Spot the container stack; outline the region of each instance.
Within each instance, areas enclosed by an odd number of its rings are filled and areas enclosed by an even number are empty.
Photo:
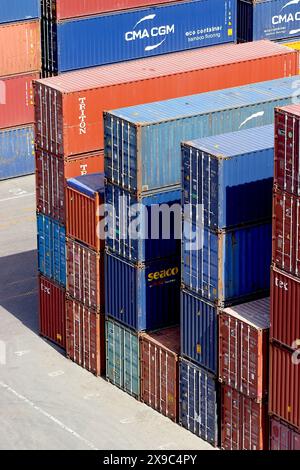
[[[270,445],[272,450],[280,448],[292,450],[299,448],[300,430],[300,412],[299,405],[300,383],[299,358],[300,332],[299,312],[300,298],[300,264],[299,257],[300,239],[299,228],[300,206],[300,180],[299,176],[300,162],[299,136],[300,105],[291,105],[275,109],[275,171],[273,201],[273,245],[271,279],[271,293],[270,372],[270,398],[269,409],[271,416],[271,436]]]
[[[0,156],[0,180],[34,173],[34,161],[33,130],[34,114],[32,81],[40,77],[41,67],[40,24],[40,0],[27,0],[21,1],[13,0],[1,3],[0,14]]]

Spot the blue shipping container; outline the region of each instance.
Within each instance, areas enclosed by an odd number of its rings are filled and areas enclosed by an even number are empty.
[[[183,205],[189,205],[188,212],[192,221],[196,224],[197,210],[202,205],[204,225],[211,229],[222,229],[269,219],[272,217],[272,194],[274,167],[274,126],[270,125],[196,140],[182,145],[182,164]]]
[[[66,234],[65,227],[61,226],[58,222],[42,214],[38,214],[37,217],[38,251],[38,269],[43,275],[55,281],[65,287],[66,285]]]
[[[276,40],[295,37],[299,37],[300,33],[300,17],[299,2],[296,0],[238,0],[238,36],[239,40],[248,42],[263,39]]]
[[[174,257],[161,259],[142,265],[136,265],[107,252],[105,266],[105,311],[106,315],[137,331],[150,331],[178,324],[180,313],[180,261],[179,257]]]
[[[181,319],[180,323],[181,329],[181,355],[187,357],[217,376],[218,358],[218,323],[217,316],[218,312],[216,306],[204,300],[196,294],[186,290],[181,290]]]
[[[105,113],[105,174],[110,181],[123,187],[139,193],[169,186],[181,185],[181,142],[270,124],[274,123],[274,107],[289,104],[300,95],[300,88],[295,88],[295,84],[299,80],[298,76],[280,79],[239,87],[180,98],[120,109],[109,113]]]
[[[33,174],[35,170],[34,149],[34,133],[32,125],[26,127],[0,130],[0,181],[10,178]]]
[[[42,0],[1,0],[0,5],[0,23],[16,22],[18,21],[39,18],[41,13],[40,5]]]
[[[219,446],[218,414],[219,416],[219,396],[218,383],[215,377],[203,369],[184,359],[180,359],[180,400],[179,421],[182,426],[204,440],[215,446]]]
[[[106,245],[110,251],[134,262],[143,262],[171,256],[180,256],[181,246],[181,191],[177,189],[169,191],[153,193],[147,196],[138,198],[130,193],[115,185],[108,183],[106,185],[106,197],[107,211],[109,215]],[[168,217],[168,211],[174,209],[174,216]],[[159,209],[163,212],[159,216]]]
[[[185,287],[196,292],[205,299],[222,307],[256,298],[260,296],[267,296],[270,288],[270,273],[272,238],[272,226],[271,222],[258,225],[247,226],[217,233],[201,226],[192,226],[193,233],[201,232],[203,244],[199,249],[193,249],[190,243],[190,238],[185,235],[183,239],[182,258],[182,280]]]
[[[84,68],[184,50],[232,42],[236,41],[236,0],[193,0],[167,5],[89,17],[61,22],[54,28],[49,27],[48,35],[49,47],[53,49],[54,54],[48,51],[48,55],[54,59],[54,69],[58,72],[64,72]]]

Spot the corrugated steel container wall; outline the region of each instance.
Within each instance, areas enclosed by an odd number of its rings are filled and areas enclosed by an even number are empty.
[[[106,260],[105,275],[105,309],[106,315],[111,317],[131,328],[138,331],[151,331],[178,324],[180,311],[180,261],[179,257],[164,258],[150,262],[144,265],[136,265],[116,256],[107,253],[105,258]]]
[[[271,273],[271,324],[270,337],[274,340],[292,349],[294,341],[300,338],[300,317],[299,313],[300,297],[300,280],[287,274],[275,268],[272,268]]]
[[[288,192],[297,196],[300,196],[300,147],[299,143],[300,135],[300,110],[299,105],[291,105],[275,110],[275,170],[274,183],[280,190]]]
[[[192,0],[183,2],[149,8],[116,13],[111,15],[101,15],[58,23],[54,34],[50,36],[49,47],[55,50],[54,63],[54,71],[60,73],[90,67],[124,61],[195,48],[235,42],[236,38],[236,0]],[[200,32],[216,24],[217,31],[207,34]]]
[[[187,221],[194,234],[197,230],[203,238],[203,246],[200,250],[190,246],[190,239],[186,235],[186,225],[184,229],[185,234],[182,246],[182,281],[185,287],[196,292],[208,301],[216,303],[221,307],[243,302],[268,295],[270,284],[270,272],[272,237],[272,224],[268,223],[243,227],[218,233],[195,226],[191,226]]]
[[[39,149],[35,151],[36,173],[36,190],[37,210],[58,220],[65,225],[66,221],[65,185],[66,179],[76,177],[82,175],[91,174],[103,171],[103,155],[98,153],[94,154],[80,156],[67,159],[63,159],[56,155]]]
[[[297,277],[300,277],[300,198],[289,194],[285,192],[275,191],[274,194],[273,217],[273,251],[272,260],[275,266]]]
[[[214,376],[190,362],[184,359],[180,359],[179,370],[180,368],[180,401],[179,422],[182,426],[214,446],[219,446],[219,441],[218,423],[219,405],[218,383]]]
[[[221,389],[221,400],[222,404],[221,421],[221,447],[225,450],[250,450],[254,451],[263,450],[268,450],[268,418],[267,407],[265,403],[258,403],[233,389],[222,384]]]
[[[21,22],[10,24],[0,25],[0,76],[5,76],[37,71],[41,69],[41,51],[40,28],[40,21],[31,21],[29,22]]]
[[[107,318],[106,322],[106,379],[139,400],[140,392],[140,381],[139,358],[139,340],[137,335],[133,332],[120,324]]]
[[[56,282],[65,287],[66,285],[66,236],[65,227],[61,225],[56,221],[42,214],[37,214],[37,226],[38,248],[38,268],[41,273],[47,277],[52,279]]]
[[[74,299],[82,303],[89,308],[96,310],[98,312],[104,312],[104,254],[99,254],[79,243],[71,239],[67,239],[66,247],[67,255],[67,293]]]
[[[36,123],[36,143],[38,147],[60,155],[68,156],[104,149],[102,115],[103,111],[187,95],[221,89],[298,74],[298,53],[268,41],[260,41],[256,43],[236,45],[225,45],[182,52],[106,66],[70,73],[40,81],[35,85]],[[265,95],[261,95],[261,101],[265,101]],[[231,130],[239,130],[242,119],[236,129]],[[290,96],[290,86],[288,91],[286,96]],[[216,109],[212,104],[211,111]],[[256,126],[263,121],[258,120]]]
[[[291,450],[300,450],[300,434],[295,430],[282,421],[274,417],[271,417],[270,422],[270,450],[282,450],[286,451]]]
[[[272,125],[225,134],[189,142],[182,145],[182,171],[183,203],[190,206],[190,218],[196,223],[197,209],[201,203],[204,217],[204,224],[211,229],[220,229],[227,228],[268,219],[272,216],[272,194],[274,167],[274,126]]]
[[[32,81],[40,78],[40,73],[33,73],[35,74],[18,75],[0,79],[0,104],[1,108],[0,121],[0,128],[5,128],[18,126],[34,123],[34,101]]]
[[[274,123],[274,108],[279,103],[286,104],[298,96],[300,92],[292,88],[298,77],[271,81],[257,84],[175,99],[116,110],[105,114],[105,169],[106,177],[111,181],[133,191],[148,191],[181,183],[181,142],[237,131],[246,128],[251,128]]]
[[[3,0],[1,3],[0,20],[0,24],[32,19],[39,18],[41,14],[40,0],[8,0],[10,1]]]
[[[104,250],[105,241],[104,234],[100,232],[100,224],[104,214],[100,218],[100,206],[104,204],[104,174],[96,174],[92,176],[93,180],[98,182],[98,188],[102,187],[101,191],[91,190],[86,192],[84,186],[80,187],[80,185],[84,185],[84,178],[87,185],[90,180],[90,176],[86,175],[82,176],[77,179],[70,179],[67,181],[66,198],[67,223],[66,224],[67,236],[76,239],[97,252]]]
[[[109,214],[111,218],[108,228],[106,243],[107,248],[114,253],[134,262],[146,262],[159,258],[180,255],[181,243],[181,191],[178,189],[162,192],[156,192],[144,197],[137,197],[117,186],[107,183],[105,188],[106,204],[110,206]],[[175,210],[176,204],[176,211],[173,218],[169,217],[165,209],[170,208]],[[139,221],[139,234],[136,233],[136,227],[137,217]],[[161,208],[162,216],[155,216]]]
[[[218,330],[217,309],[214,305],[204,301],[201,297],[194,293],[186,290],[181,290],[181,355],[189,358],[206,369],[217,375],[218,336]]]
[[[178,421],[179,393],[179,374],[178,365],[180,345],[180,328],[176,328],[164,329],[154,333],[143,334],[139,337],[140,345],[140,375],[141,381],[140,385],[141,391],[141,401],[145,403],[167,417],[176,422]]]
[[[35,164],[34,163],[34,130],[32,126],[1,130],[0,133],[0,181],[10,178],[27,175],[34,173]]]
[[[70,298],[66,302],[66,347],[67,357],[90,372],[97,376],[105,375],[105,319],[103,314],[100,314],[93,310],[89,309],[80,303]]]
[[[270,345],[270,379],[269,402],[269,412],[274,415],[282,419],[293,426],[300,431],[300,408],[299,404],[300,386],[299,349],[292,351],[279,347],[274,343]]]
[[[252,399],[261,400],[265,398],[268,392],[268,361],[270,313],[270,299],[268,298],[240,305],[220,311],[218,318],[219,322],[219,380],[223,383]]]
[[[40,335],[45,337],[56,344],[65,349],[66,345],[65,306],[65,289],[59,286],[43,276],[39,275],[39,331]]]

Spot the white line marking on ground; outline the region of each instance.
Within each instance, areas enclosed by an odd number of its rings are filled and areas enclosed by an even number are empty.
[[[124,424],[131,424],[135,422],[134,418],[125,418],[119,421],[121,422],[119,423]]]
[[[3,199],[0,199],[0,203],[5,202],[12,200],[18,199],[26,197],[33,196],[35,195],[34,191],[33,193],[28,193],[17,196],[15,196]]]
[[[99,450],[95,445],[64,424],[58,419],[53,416],[52,415],[33,403],[33,402],[24,396],[20,394],[2,381],[0,381],[0,387],[5,390],[9,392],[18,398],[48,419],[58,425],[59,427],[75,437],[80,441],[90,448],[94,450]]]
[[[28,350],[24,351],[15,351],[17,352],[13,353],[19,357],[21,357],[31,352]]]
[[[172,450],[169,448],[176,447],[176,444],[172,442],[170,443],[169,443],[162,445],[158,447],[158,450]]]
[[[64,375],[64,371],[60,370],[59,371],[55,371],[48,374],[48,376],[54,378],[52,377],[56,377]]]

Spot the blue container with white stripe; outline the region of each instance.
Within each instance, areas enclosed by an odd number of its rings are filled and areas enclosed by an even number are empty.
[[[41,10],[40,6],[41,4],[41,0],[1,0],[0,5],[0,24],[4,23],[15,22],[25,20],[40,18],[41,14]]]
[[[7,179],[26,175],[33,174],[35,170],[34,149],[34,135],[33,126],[22,127],[0,130],[0,181]]]
[[[66,233],[65,228],[53,219],[42,214],[37,214],[37,225],[38,247],[38,268],[41,274],[55,281],[64,287],[66,286]]]
[[[190,96],[120,109],[105,114],[105,174],[110,181],[132,192],[142,193],[181,184],[181,142],[233,132],[244,129],[273,124],[274,120],[274,107],[289,104],[300,95],[299,88],[295,88],[295,84],[299,80],[298,76],[286,78]]]
[[[274,126],[270,125],[196,140],[182,145],[182,165],[183,204],[189,207],[189,215],[192,221],[196,224],[197,210],[201,206],[205,226],[211,229],[224,229],[244,224],[248,224],[270,219],[272,215],[272,194],[274,167]]]

